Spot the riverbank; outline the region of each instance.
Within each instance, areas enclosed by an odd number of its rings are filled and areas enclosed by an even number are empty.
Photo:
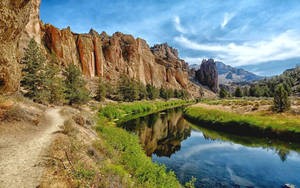
[[[173,171],[167,172],[166,167],[152,162],[151,158],[148,157],[140,144],[137,136],[128,132],[121,128],[117,127],[117,121],[128,120],[139,115],[144,115],[148,113],[152,113],[164,110],[194,103],[194,101],[177,100],[175,101],[161,102],[149,101],[121,104],[110,104],[104,107],[99,110],[99,118],[96,129],[103,143],[98,148],[108,155],[111,160],[111,167],[118,169],[124,173],[130,175],[131,182],[135,182],[134,185],[138,187],[183,187],[176,178],[176,177]]]
[[[201,124],[201,126],[211,129],[240,135],[249,136],[269,138],[278,139],[286,141],[296,142],[300,142],[300,119],[296,117],[285,116],[276,114],[267,114],[262,113],[250,114],[244,114],[222,110],[217,109],[212,107],[210,108],[205,108],[200,105],[195,105],[189,107],[184,110],[184,116],[190,121],[196,124]]]

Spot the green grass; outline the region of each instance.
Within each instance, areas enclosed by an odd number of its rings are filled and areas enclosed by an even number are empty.
[[[184,112],[185,117],[186,117],[194,122],[198,122],[209,127],[216,129],[221,129],[237,133],[245,134],[249,133],[256,134],[260,136],[265,136],[278,137],[286,139],[290,139],[294,141],[300,141],[299,134],[300,136],[300,119],[298,118],[283,117],[279,115],[271,115],[267,116],[257,115],[243,115],[235,113],[230,112],[226,112],[219,110],[207,109],[200,107],[191,106],[185,109]]]
[[[232,106],[237,105],[241,106],[254,105],[271,105],[273,104],[273,100],[270,98],[261,98],[248,97],[244,98],[240,98],[228,99],[209,100],[207,99],[200,102],[211,105],[215,105]]]
[[[113,164],[108,165],[108,171],[121,174],[129,174],[132,176],[131,181],[136,182],[135,187],[159,187],[164,188],[175,187],[182,187],[182,186],[177,179],[173,171],[168,172],[165,166],[153,162],[145,153],[145,152],[139,143],[139,138],[135,135],[130,133],[123,129],[116,126],[116,120],[122,121],[130,119],[130,118],[167,109],[185,105],[193,103],[194,101],[177,100],[175,101],[162,102],[150,101],[129,103],[117,104],[110,104],[104,107],[99,110],[99,119],[96,130],[104,142],[104,147],[102,144],[101,148],[112,161]]]

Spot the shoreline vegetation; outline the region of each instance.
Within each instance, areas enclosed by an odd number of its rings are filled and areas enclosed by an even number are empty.
[[[230,112],[217,109],[210,109],[204,108],[200,106],[189,106],[184,111],[184,117],[188,120],[197,125],[208,128],[213,130],[220,131],[228,133],[235,134],[242,136],[251,136],[261,138],[279,139],[280,140],[300,143],[300,119],[296,117],[283,117],[277,114],[265,114],[261,113],[253,114],[241,114],[234,112]]]
[[[138,137],[117,126],[117,121],[129,120],[142,114],[143,115],[153,113],[171,108],[183,106],[195,103],[193,100],[176,100],[174,101],[160,102],[150,101],[116,104],[109,104],[99,110],[98,117],[98,121],[96,129],[100,138],[102,138],[103,142],[100,149],[104,151],[110,158],[112,162],[110,166],[114,169],[117,168],[125,174],[130,175],[131,179],[135,186],[148,187],[182,187],[182,186],[177,179],[173,171],[167,171],[166,167],[153,162],[145,153],[142,147],[139,143]],[[187,182],[185,186],[188,187],[193,187],[194,178],[192,178],[191,182]]]

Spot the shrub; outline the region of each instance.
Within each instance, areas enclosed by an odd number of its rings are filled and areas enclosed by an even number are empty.
[[[237,87],[234,93],[234,96],[237,97],[242,97],[243,95],[240,87]]]
[[[107,92],[106,84],[103,82],[101,78],[100,77],[97,90],[95,99],[99,101],[104,101],[106,96]]]
[[[290,100],[289,102],[288,92],[287,92],[282,84],[280,84],[275,88],[274,99],[274,105],[273,107],[274,111],[281,112],[283,112],[289,110],[291,105]]]
[[[220,91],[219,96],[221,98],[227,98],[228,97],[228,93],[225,88],[226,87],[222,87]]]

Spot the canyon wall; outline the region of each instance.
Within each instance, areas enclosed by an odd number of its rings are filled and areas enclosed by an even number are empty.
[[[164,87],[176,89],[185,89],[194,96],[199,96],[199,86],[189,80],[189,67],[187,63],[178,57],[178,51],[167,44],[159,44],[150,48],[145,40],[121,33],[117,32],[110,36],[103,32],[100,34],[91,28],[90,33],[82,34],[73,33],[70,27],[63,29],[59,29],[50,24],[43,24],[40,19],[39,15],[39,11],[41,0],[1,0],[0,6],[0,93],[14,92],[18,90],[21,76],[20,66],[19,63],[24,54],[24,49],[32,38],[40,45],[42,50],[47,56],[49,60],[54,55],[58,63],[64,67],[68,64],[72,63],[79,67],[86,79],[92,80],[96,77],[100,77],[112,84],[116,84],[122,74],[126,75],[145,84],[150,84],[159,87]]]
[[[21,79],[20,69],[18,63],[17,44],[25,27],[30,20],[30,14],[33,7],[34,1],[28,0],[1,0],[0,3],[0,93],[9,93],[17,91],[19,87],[20,77]]]

